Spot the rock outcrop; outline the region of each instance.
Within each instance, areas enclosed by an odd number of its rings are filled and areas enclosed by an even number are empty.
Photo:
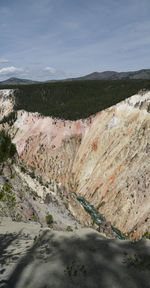
[[[14,90],[12,89],[2,89],[4,90],[0,90],[0,121],[6,116],[8,116],[13,110],[15,98],[14,100]]]
[[[136,237],[141,237],[145,231],[150,230],[150,133],[150,92],[140,93],[131,97],[120,103],[86,119],[75,121],[67,121],[40,116],[39,114],[22,111],[17,111],[17,119],[10,130],[13,136],[13,142],[16,144],[19,156],[23,159],[25,163],[49,178],[54,180],[62,185],[67,193],[73,192],[83,197],[88,201],[115,226],[125,233],[133,232],[136,233]]]

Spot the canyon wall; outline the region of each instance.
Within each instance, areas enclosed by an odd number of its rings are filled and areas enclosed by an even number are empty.
[[[82,144],[79,148],[74,163],[72,171],[74,176],[74,183],[76,183],[76,193],[84,197],[105,216],[108,221],[110,221],[122,231],[126,233],[132,230],[141,235],[145,230],[150,229],[150,116],[149,112],[150,102],[150,91],[144,95],[136,95],[127,100],[96,115],[93,123],[88,132],[82,139]]]
[[[125,233],[132,231],[140,237],[145,231],[150,230],[150,113],[150,92],[140,93],[133,96],[118,104],[96,114],[87,119],[75,121],[67,121],[40,116],[38,113],[31,113],[24,111],[18,111],[16,120],[10,130],[13,137],[13,142],[16,143],[18,154],[24,160],[26,164],[38,170],[48,177],[63,185],[68,193],[74,192],[83,197],[88,201],[114,225]],[[5,98],[1,96],[0,99]]]

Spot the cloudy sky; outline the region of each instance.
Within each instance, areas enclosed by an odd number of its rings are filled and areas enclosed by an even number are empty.
[[[38,80],[59,79],[84,75],[96,71],[103,71],[107,70],[120,71],[137,70],[150,67],[150,0],[48,0],[0,0],[0,81],[7,78],[12,77],[28,78]]]

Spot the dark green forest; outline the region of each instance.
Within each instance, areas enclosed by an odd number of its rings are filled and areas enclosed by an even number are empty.
[[[16,101],[15,110],[23,109],[30,112],[38,112],[45,116],[51,116],[64,119],[77,120],[75,119],[85,118],[95,113],[113,105],[125,99],[138,92],[139,90],[144,89],[150,90],[150,80],[93,80],[87,81],[77,81],[63,82],[47,83],[27,85],[11,86],[1,86],[1,89],[8,88],[16,89],[15,94]]]
[[[4,130],[1,130],[0,133],[0,163],[4,162],[5,161],[9,158],[11,158],[15,155],[16,151],[16,145],[11,142],[11,138],[9,134]]]

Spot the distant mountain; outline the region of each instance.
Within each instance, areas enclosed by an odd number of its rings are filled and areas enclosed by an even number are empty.
[[[25,79],[14,78],[10,78],[6,80],[0,82],[0,85],[27,85],[40,83],[41,82]]]
[[[61,80],[50,80],[44,82],[46,83],[62,81],[64,82],[69,81],[89,80],[119,80],[142,79],[150,79],[150,69],[141,69],[143,70],[134,71],[122,72],[110,71],[98,72],[94,72],[90,74],[84,76],[73,78],[69,78]]]
[[[2,81],[1,80],[0,85],[26,85],[42,83],[48,83],[63,82],[70,81],[89,80],[120,80],[140,79],[150,79],[150,69],[141,69],[143,70],[124,72],[109,71],[99,72],[94,72],[90,74],[80,77],[64,79],[56,80],[48,80],[43,82],[30,80],[26,79],[12,78],[6,79],[8,80]]]
[[[150,69],[143,69],[138,71],[120,72],[112,71],[96,72],[89,74],[85,76],[71,79],[70,80],[104,80],[111,80],[132,79],[150,79]]]

